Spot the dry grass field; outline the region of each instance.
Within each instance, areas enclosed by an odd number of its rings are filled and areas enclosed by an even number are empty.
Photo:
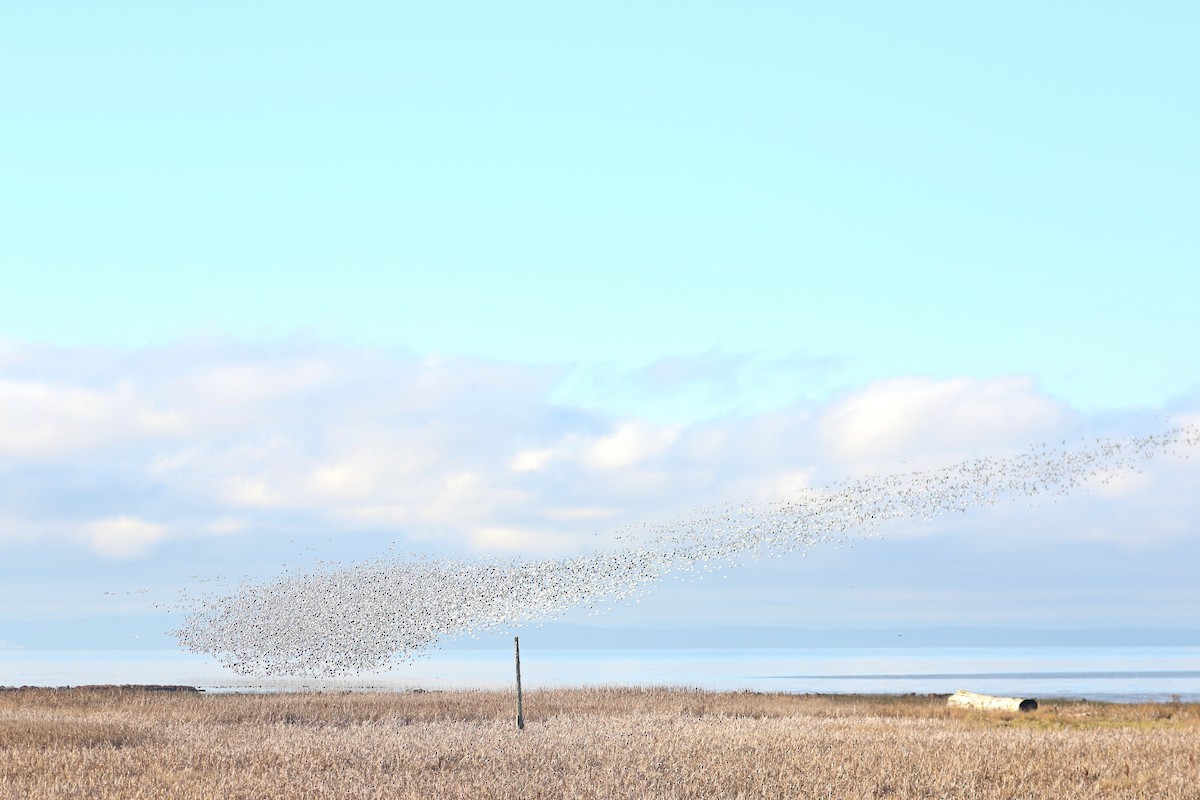
[[[136,689],[87,688],[70,690],[30,689],[0,691],[0,799],[89,798],[96,800],[278,798],[1200,798],[1200,704],[1114,705],[1050,701],[1029,715],[949,711],[942,697],[801,696],[657,689],[581,689],[526,692],[526,730],[516,731],[512,696],[502,692],[352,693],[237,695],[153,692]]]

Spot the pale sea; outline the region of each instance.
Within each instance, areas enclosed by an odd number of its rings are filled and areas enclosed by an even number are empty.
[[[962,689],[991,694],[1039,698],[1081,698],[1116,702],[1169,701],[1200,702],[1200,647],[943,648],[542,650],[522,647],[522,682],[524,688],[600,685],[696,687],[711,690],[745,690],[794,693],[947,694]],[[207,656],[169,650],[0,650],[0,686],[72,686],[94,684],[173,684],[195,686],[210,691],[381,690],[502,688],[514,685],[513,651],[500,648],[492,650],[445,650],[383,672],[330,680],[264,678],[235,674]]]

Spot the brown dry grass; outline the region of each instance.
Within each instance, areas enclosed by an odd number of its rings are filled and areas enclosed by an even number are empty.
[[[135,800],[145,798],[826,798],[1200,798],[1200,704],[1109,705],[1092,703],[1048,703],[1031,715],[949,712],[942,697],[814,696],[611,688],[527,692],[525,731],[515,730],[512,695],[500,692],[468,692],[229,695],[173,694],[126,689],[24,690],[0,692],[0,799],[76,798]]]

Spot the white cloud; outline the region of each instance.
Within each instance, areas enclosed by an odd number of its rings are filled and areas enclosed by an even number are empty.
[[[107,558],[118,560],[141,558],[148,556],[153,546],[162,540],[166,534],[166,527],[133,517],[123,516],[91,522],[83,527],[83,534],[90,548],[97,553]]]
[[[955,457],[1023,445],[1065,430],[1072,422],[1072,413],[1065,405],[1038,391],[1032,378],[1020,376],[982,380],[965,378],[945,380],[917,377],[898,378],[876,382],[837,401],[824,413],[820,425],[824,444],[835,458],[848,462],[897,461],[904,457],[949,455]]]
[[[191,345],[144,353],[38,351],[36,359],[10,353],[0,373],[0,446],[8,471],[22,479],[0,483],[0,499],[8,517],[0,532],[7,542],[46,540],[94,519],[80,540],[111,558],[131,558],[149,554],[166,535],[234,537],[285,528],[311,533],[377,530],[415,541],[478,549],[529,548],[529,555],[556,552],[636,523],[660,520],[723,500],[784,499],[862,469],[898,470],[901,459],[919,463],[994,454],[1087,426],[1083,415],[1040,391],[1031,377],[937,380],[913,377],[880,381],[829,401],[671,423],[568,405],[555,395],[560,370],[469,359],[429,358],[367,350]],[[1120,480],[1102,489],[1143,504],[1159,490]],[[677,364],[663,378],[691,379]]]
[[[659,456],[678,440],[680,429],[676,426],[656,426],[638,421],[627,421],[618,425],[612,433],[594,440],[582,448],[582,460],[590,466],[602,469],[621,468],[628,467],[651,457]]]
[[[532,450],[524,450],[517,453],[510,459],[509,466],[515,472],[536,472],[544,470],[559,451],[553,448],[543,448]]]
[[[26,380],[0,380],[0,455],[39,458],[48,458],[74,452],[84,452],[125,440],[175,434],[182,426],[181,414],[157,410],[148,398],[140,396],[135,388],[126,383],[96,389],[77,384]]]
[[[544,472],[556,462],[567,462],[599,470],[627,468],[665,454],[678,440],[684,427],[678,425],[661,426],[638,420],[624,420],[614,424],[609,432],[598,435],[570,434],[549,447],[522,449],[508,460],[508,469],[518,473]]]
[[[323,496],[347,500],[352,500],[370,497],[377,489],[381,470],[378,462],[362,458],[342,460],[320,467],[311,472],[309,482],[313,490]]]

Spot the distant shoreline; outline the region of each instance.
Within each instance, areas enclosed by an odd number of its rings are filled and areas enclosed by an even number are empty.
[[[1200,701],[1200,647],[1087,648],[765,649],[552,649],[541,646],[539,636],[521,637],[524,684],[531,690],[595,686],[692,687],[712,691],[743,691],[796,694],[859,695],[951,694],[961,688],[1003,696],[1023,695],[1041,698],[1081,698],[1118,703],[1165,702],[1177,697],[1188,702]],[[209,693],[384,692],[478,690],[503,690],[514,682],[512,639],[474,650],[437,649],[422,657],[361,674],[327,677],[299,677],[238,674],[210,656],[176,650],[124,651],[8,651],[1,660],[0,682],[12,687],[143,686],[187,686],[205,689]]]
[[[367,687],[356,689],[342,687],[282,689],[260,688],[230,688],[164,684],[82,684],[65,686],[0,686],[0,693],[75,695],[103,695],[118,696],[124,694],[246,696],[276,695],[298,697],[306,696],[321,697],[355,695],[399,696],[433,694],[449,695],[504,694],[504,689],[430,689],[418,687],[398,688]],[[717,697],[773,697],[803,699],[823,699],[835,702],[909,703],[914,702],[945,702],[952,693],[794,692],[781,691],[772,692],[720,689],[707,689],[677,686],[607,686],[549,687],[525,689],[526,696],[536,698],[539,693],[583,692],[632,693],[678,692]],[[1132,706],[1176,709],[1185,706],[1200,709],[1200,703],[1176,699],[1156,700],[1142,700],[1126,702],[1069,697],[1051,697],[1043,699],[1050,704],[1081,704],[1099,706]]]

